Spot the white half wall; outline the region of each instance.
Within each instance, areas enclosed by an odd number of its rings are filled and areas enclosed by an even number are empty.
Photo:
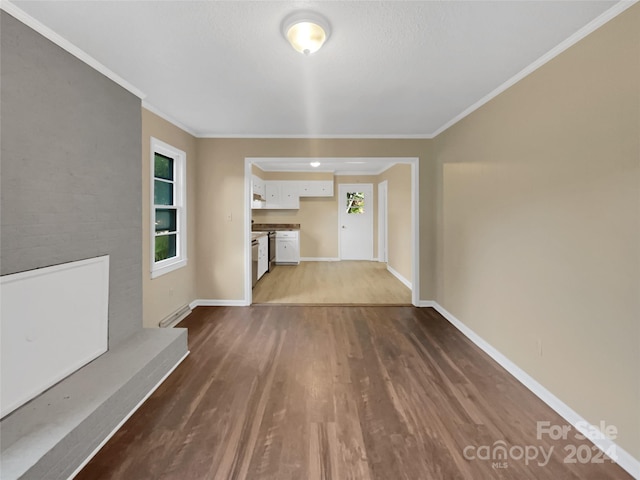
[[[109,256],[93,258],[4,276],[0,280],[1,309],[0,325],[1,347],[0,416],[5,416],[106,351],[108,344]]]

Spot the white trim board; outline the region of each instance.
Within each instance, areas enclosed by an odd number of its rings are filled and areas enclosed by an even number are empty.
[[[196,299],[189,304],[189,306],[193,311],[196,307],[205,306],[247,306],[248,304],[243,300],[234,300],[212,299]]]
[[[433,308],[470,340],[546,404],[563,418],[578,431],[586,437],[598,448],[606,454],[607,451],[615,451],[617,458],[614,459],[618,465],[635,478],[640,480],[640,461],[610,439],[592,438],[589,432],[598,432],[597,427],[592,425],[576,412],[528,374],[482,338],[435,301],[427,301],[421,300],[418,306]]]
[[[114,428],[103,440],[76,469],[69,477],[68,480],[72,480],[89,462],[100,450],[126,422],[158,388],[173,372],[183,361],[190,353],[188,350],[177,362],[139,402],[133,408]]]
[[[408,280],[403,276],[396,270],[389,265],[387,263],[387,271],[388,271],[402,283],[406,286],[411,290],[412,289],[412,285],[410,281]],[[419,304],[416,306],[420,306]]]
[[[336,257],[301,257],[300,260],[302,262],[331,262],[340,261],[340,259]]]

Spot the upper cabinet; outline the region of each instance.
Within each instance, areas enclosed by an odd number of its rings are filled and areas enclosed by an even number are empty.
[[[332,197],[334,193],[334,184],[333,180],[322,180],[300,181],[285,180],[281,181],[265,181],[254,175],[252,178],[252,209],[300,209],[300,203],[299,199],[303,197]]]
[[[255,175],[252,176],[251,191],[251,202],[252,209],[266,208],[266,202],[265,181]]]
[[[332,197],[334,193],[333,192],[334,183],[333,180],[314,180],[310,181],[303,181],[299,182],[299,193],[300,197]]]
[[[299,199],[298,182],[288,181],[265,181],[266,201],[266,209],[299,209]]]
[[[252,193],[253,195],[257,195],[263,198],[265,197],[265,181],[253,174],[252,179]]]

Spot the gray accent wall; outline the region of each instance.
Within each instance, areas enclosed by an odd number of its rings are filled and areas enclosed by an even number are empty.
[[[1,187],[0,274],[4,275],[109,254],[110,258],[109,343],[111,347],[142,329],[141,246],[141,100],[2,10],[0,29],[1,42],[0,131],[1,156],[0,165]]]
[[[187,354],[187,333],[185,329],[142,329],[142,200],[141,103],[138,98],[3,11],[0,15],[1,80],[0,85],[0,189],[0,274],[5,275],[103,255],[110,254],[109,317],[109,351],[2,419],[0,423],[0,460],[3,480],[67,479]]]

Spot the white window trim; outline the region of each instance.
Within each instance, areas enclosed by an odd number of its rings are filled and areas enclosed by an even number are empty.
[[[150,264],[151,278],[155,278],[183,267],[187,265],[187,214],[186,191],[186,153],[151,136],[150,163]],[[154,202],[155,152],[173,158],[175,166],[175,184],[174,200],[178,213],[178,225],[177,246],[176,250],[177,256],[157,262],[155,260],[155,217],[156,207]]]

